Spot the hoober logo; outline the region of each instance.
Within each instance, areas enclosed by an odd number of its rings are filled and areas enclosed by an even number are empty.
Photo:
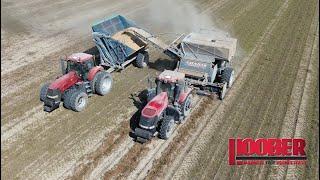
[[[305,164],[307,159],[305,151],[306,143],[304,139],[296,138],[260,138],[256,139],[248,138],[229,138],[229,165],[256,165],[271,164],[284,165],[293,164],[298,165]]]

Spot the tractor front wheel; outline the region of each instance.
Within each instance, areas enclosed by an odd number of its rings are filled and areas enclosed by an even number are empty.
[[[174,124],[174,117],[170,116],[166,116],[161,124],[160,129],[159,135],[161,139],[165,139],[165,140],[169,138],[171,135],[173,130]]]
[[[110,91],[112,87],[113,80],[111,74],[108,73],[104,71],[101,71],[97,73],[94,79],[93,85],[94,83],[94,89],[96,93],[103,96],[110,92]]]
[[[144,53],[140,53],[137,55],[136,62],[137,63],[135,63],[137,67],[142,68],[147,67],[147,66],[149,62],[149,55],[147,51],[142,52]]]
[[[65,96],[64,103],[65,107],[66,107],[75,111],[79,112],[84,110],[88,103],[88,96],[85,92],[77,90],[75,91],[70,91],[66,97]]]
[[[49,86],[48,82],[47,84],[45,84],[41,87],[40,94],[40,100],[43,101],[45,100]]]

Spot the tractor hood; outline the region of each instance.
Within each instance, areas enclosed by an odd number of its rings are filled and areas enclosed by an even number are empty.
[[[49,89],[55,90],[56,89],[63,93],[64,91],[72,86],[76,83],[82,80],[77,76],[76,72],[72,71],[70,71],[70,72],[58,78],[53,82],[50,84]]]
[[[165,110],[168,105],[168,97],[167,92],[162,92],[156,96],[150,101],[148,103],[143,109],[141,114],[143,119],[152,119],[157,116],[158,116]]]

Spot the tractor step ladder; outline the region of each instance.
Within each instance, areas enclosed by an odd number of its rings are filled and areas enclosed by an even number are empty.
[[[88,95],[92,94],[92,88],[90,84],[90,82],[85,82],[84,81],[85,87],[87,94],[90,94]]]

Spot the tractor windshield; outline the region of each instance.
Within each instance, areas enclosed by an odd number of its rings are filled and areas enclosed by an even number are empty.
[[[68,61],[67,68],[68,71],[71,71],[82,72],[83,67],[82,67],[81,63],[74,62],[72,61]]]
[[[165,92],[169,92],[173,90],[174,88],[175,87],[171,85],[173,84],[167,83],[165,83],[161,81],[156,82],[159,84],[157,84],[158,90],[157,89],[158,93]]]
[[[171,100],[174,96],[175,88],[175,84],[173,83],[166,83],[161,81],[157,81],[157,94],[161,93],[162,92],[167,92],[168,94],[168,96]]]
[[[71,71],[75,71],[79,76],[83,77],[83,79],[87,79],[89,71],[94,67],[94,62],[91,60],[87,60],[89,61],[86,61],[82,63],[72,61],[68,61],[67,70],[67,72]]]

